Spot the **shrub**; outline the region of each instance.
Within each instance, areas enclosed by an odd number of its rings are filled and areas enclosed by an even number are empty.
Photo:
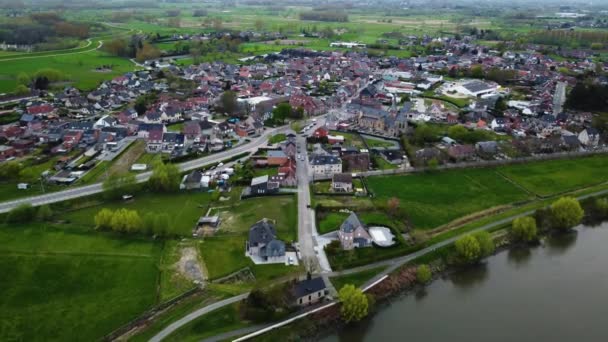
[[[572,197],[562,197],[551,205],[551,224],[554,229],[563,230],[569,229],[579,224],[584,216],[584,212],[578,200]]]
[[[36,209],[29,203],[24,203],[10,210],[7,215],[6,220],[7,223],[22,223],[31,222],[36,216]]]
[[[416,277],[418,282],[424,284],[428,283],[431,280],[432,274],[431,270],[429,266],[425,264],[424,264],[417,266],[416,273]]]
[[[481,248],[477,239],[471,235],[466,235],[455,242],[455,248],[457,255],[458,259],[463,263],[468,264],[477,262],[481,257]]]
[[[369,304],[368,299],[361,290],[350,284],[349,284],[342,287],[339,292],[339,297],[341,304],[341,309],[340,309],[343,320],[348,323],[359,321],[368,315]]]
[[[518,241],[529,242],[537,240],[537,227],[535,219],[532,217],[526,216],[528,217],[521,217],[514,220],[511,227],[510,234],[513,240]]]

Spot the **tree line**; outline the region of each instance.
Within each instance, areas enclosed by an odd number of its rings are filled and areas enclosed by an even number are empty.
[[[343,12],[335,11],[316,11],[312,11],[304,12],[300,13],[300,20],[320,21],[341,22],[348,22],[348,17],[347,13]]]
[[[0,40],[9,44],[28,45],[32,45],[49,41],[53,39],[68,37],[82,39],[88,37],[90,28],[88,24],[67,21],[54,12],[42,12],[40,13],[33,13],[27,17],[23,17],[8,19],[0,24]]]

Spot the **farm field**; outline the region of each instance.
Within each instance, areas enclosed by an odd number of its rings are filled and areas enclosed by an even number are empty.
[[[379,201],[385,201],[389,198],[396,197],[400,200],[400,206],[405,209],[414,227],[421,229],[430,229],[448,223],[453,220],[489,208],[527,200],[529,197],[525,192],[509,182],[493,170],[489,169],[480,169],[476,170],[462,170],[399,176],[373,177],[368,178],[368,185]]]
[[[74,54],[68,54],[42,57],[34,59],[24,59],[5,61],[0,61],[0,92],[12,92],[16,86],[16,78],[20,73],[33,74],[37,71],[44,68],[49,68],[58,70],[62,72],[67,82],[80,89],[85,90],[92,90],[101,82],[135,69],[135,65],[129,60],[124,58],[111,56],[101,51],[93,51]],[[99,72],[94,69],[105,65],[111,66],[112,70],[108,72]]]
[[[608,156],[602,155],[586,158],[566,159],[516,165],[505,166],[498,169],[498,171],[528,190],[540,196],[548,196],[608,181]]]
[[[96,340],[137,316],[157,303],[156,293],[158,272],[157,265],[161,248],[158,243],[134,239],[117,239],[109,235],[89,235],[61,230],[51,226],[36,225],[0,226],[0,272],[4,275],[0,286],[3,296],[0,306],[0,340],[40,341],[45,340]]]

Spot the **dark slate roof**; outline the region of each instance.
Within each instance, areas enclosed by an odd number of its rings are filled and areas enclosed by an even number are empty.
[[[491,88],[493,87],[486,83],[481,81],[472,81],[462,85],[465,88],[471,92],[477,92],[486,90]]]
[[[346,183],[352,183],[352,174],[350,173],[338,173],[333,175],[333,182]]]
[[[340,228],[343,232],[348,233],[353,232],[357,227],[362,226],[362,225],[357,215],[353,212],[352,211],[348,218],[344,221],[340,227]]]
[[[576,147],[580,145],[580,143],[577,136],[573,135],[564,135],[562,138],[565,144],[570,145],[568,146]]]
[[[279,240],[275,239],[269,242],[263,247],[260,250],[260,256],[265,257],[275,257],[284,256],[285,254],[285,243]]]
[[[255,246],[261,244],[266,244],[275,239],[276,239],[276,231],[273,224],[265,219],[263,219],[252,225],[249,231],[249,245]]]
[[[340,164],[341,162],[340,158],[330,155],[316,155],[311,158],[310,164],[315,165],[325,165],[336,164]]]
[[[297,283],[294,290],[295,292],[295,297],[298,298],[306,296],[310,294],[325,290],[326,286],[324,282],[322,276],[317,278],[307,279]]]

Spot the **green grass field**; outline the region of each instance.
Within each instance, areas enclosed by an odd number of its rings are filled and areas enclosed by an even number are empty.
[[[67,212],[63,217],[71,223],[92,228],[95,224],[94,217],[102,208],[108,208],[112,210],[123,208],[137,210],[142,217],[147,213],[167,213],[170,218],[171,226],[169,230],[181,235],[189,236],[199,217],[205,214],[210,198],[210,194],[205,192],[182,192],[171,194],[165,194],[149,193],[145,192],[135,196],[134,200],[129,202],[115,201],[75,211]]]
[[[547,196],[605,182],[608,181],[608,156],[594,156],[594,157],[548,161],[516,165],[507,166],[499,168],[499,171],[528,190],[540,196]]]
[[[391,197],[399,198],[401,207],[405,210],[415,228],[428,229],[442,225],[461,217],[486,209],[493,207],[526,200],[528,196],[525,192],[509,182],[491,169],[479,169],[477,170],[462,170],[401,176],[373,177],[368,178],[368,183],[371,190],[377,197],[379,201],[385,201]]]
[[[76,87],[83,90],[91,90],[97,87],[101,82],[135,69],[135,65],[127,59],[119,57],[114,57],[98,50],[82,53],[43,57],[31,59],[25,59],[0,61],[0,92],[10,92],[14,90],[16,86],[16,78],[20,73],[33,74],[38,70],[45,68],[51,68],[61,71],[70,83]],[[94,69],[103,65],[107,65],[112,67],[111,72],[98,72]]]
[[[368,270],[356,273],[331,278],[331,282],[338,291],[345,285],[350,284],[356,286],[354,287],[359,287],[379,273],[385,269],[385,267],[379,267]]]
[[[160,252],[160,244],[139,240],[117,239],[108,235],[89,235],[78,232],[68,232],[37,224],[25,226],[0,226],[0,272],[3,276],[0,283],[3,299],[0,303],[0,340],[31,341],[66,340],[98,340],[106,334],[126,323],[157,303],[156,292],[158,273],[157,264]]]

